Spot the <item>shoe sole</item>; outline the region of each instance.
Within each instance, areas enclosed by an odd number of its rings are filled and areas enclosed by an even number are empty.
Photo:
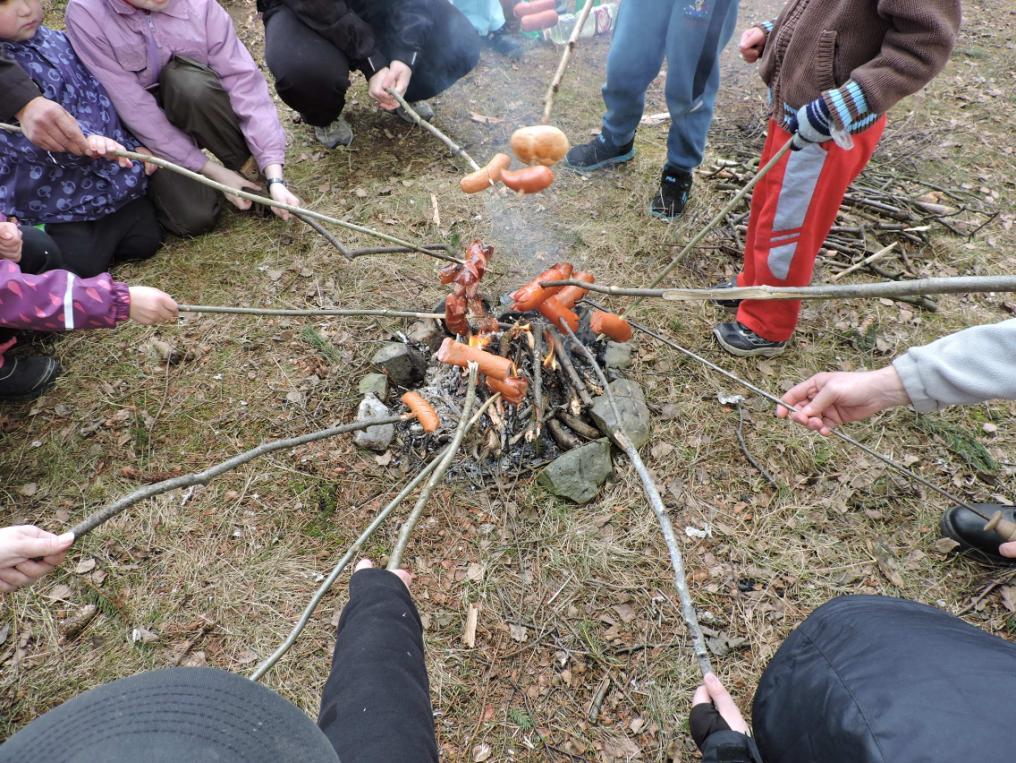
[[[636,153],[635,148],[624,154],[604,160],[596,164],[583,166],[570,163],[566,158],[565,162],[565,166],[573,170],[581,172],[592,172],[615,165],[627,162],[634,158]]]
[[[667,215],[666,213],[655,210],[651,205],[648,212],[648,214],[653,218],[667,222],[671,222],[678,219],[683,215],[684,211],[679,212],[672,215]]]
[[[762,348],[751,350],[745,350],[734,346],[727,343],[717,329],[714,329],[713,333],[719,344],[730,354],[740,357],[763,357],[767,358],[779,356],[785,351],[786,347],[772,348]]]

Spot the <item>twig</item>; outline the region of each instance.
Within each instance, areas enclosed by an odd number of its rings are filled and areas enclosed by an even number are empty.
[[[885,256],[893,251],[897,246],[899,242],[893,242],[879,251],[841,271],[829,279],[830,283],[837,281],[847,275],[863,268],[881,259]]]
[[[554,348],[555,354],[559,362],[564,369],[572,387],[575,389],[584,406],[588,408],[592,405],[592,397],[585,383],[578,374],[572,362],[567,349],[559,333],[555,329],[550,329],[551,335],[554,339]]]
[[[176,655],[173,661],[174,665],[179,666],[194,647],[203,637],[215,627],[215,623],[208,620],[204,620],[197,634],[187,641],[177,650]]]
[[[544,286],[580,285],[590,291],[622,296],[661,298],[668,301],[695,301],[721,299],[780,300],[819,300],[873,298],[895,298],[936,294],[1006,292],[1016,292],[1016,276],[986,276],[943,277],[862,284],[821,284],[804,287],[777,287],[768,285],[717,289],[695,289],[679,288],[659,289],[618,287],[569,279],[540,282]]]
[[[148,485],[136,490],[96,511],[71,529],[76,542],[83,536],[136,503],[151,497],[180,488],[206,484],[213,478],[261,456],[280,450],[289,449],[319,440],[377,425],[393,424],[403,420],[402,415],[354,422],[294,437],[267,442],[224,461],[200,472],[184,475]]]
[[[391,513],[439,464],[447,450],[440,453],[403,488],[375,517],[348,549],[319,587],[304,610],[299,620],[283,643],[251,673],[250,679],[256,681],[275,665],[282,656],[289,650],[308,622],[319,604],[336,580],[358,551],[380,526]]]
[[[315,221],[305,216],[298,213],[293,213],[297,218],[303,222],[328,241],[345,259],[350,260],[352,259],[348,251],[342,243],[321,225]]]
[[[779,485],[775,478],[758,462],[748,449],[746,441],[744,437],[743,430],[745,419],[743,407],[740,396],[738,396],[738,401],[736,405],[738,416],[738,423],[736,431],[736,435],[742,452],[751,465],[755,467],[772,486],[775,489],[779,489]]]
[[[449,137],[431,123],[421,117],[405,99],[398,92],[391,88],[386,88],[387,92],[397,101],[408,116],[418,125],[428,131],[440,140],[455,154],[464,159],[473,170],[478,172],[481,168],[469,154]]]
[[[588,18],[594,4],[590,1],[586,3],[581,12],[563,51],[557,69],[544,97],[544,108],[541,121],[544,125],[549,123],[556,95],[560,88],[566,70],[582,30]]]
[[[622,420],[616,401],[603,372],[589,348],[578,340],[571,328],[562,320],[562,325],[569,337],[585,355],[602,385],[616,423],[613,429],[613,439],[627,455],[640,478],[645,495],[657,518],[668,549],[674,573],[674,580],[681,604],[681,614],[691,638],[694,651],[702,676],[712,672],[704,635],[700,627],[687,582],[682,555],[670,519],[655,482],[621,424]]]
[[[464,436],[470,425],[468,420],[474,403],[478,376],[478,365],[471,360],[468,365],[469,379],[461,416],[453,439],[436,469],[421,492],[414,507],[402,526],[396,543],[389,558],[387,569],[393,571],[399,568],[402,556],[408,544],[410,536],[420,518],[432,491],[444,475],[461,446]]]
[[[543,353],[543,328],[538,322],[532,334],[534,341],[532,350],[533,362],[533,392],[534,402],[533,417],[534,449],[537,455],[542,455],[543,447],[541,436],[543,409],[542,371]]]
[[[372,247],[350,250],[348,255],[353,259],[363,256],[379,254],[391,254],[415,252],[417,250],[406,247]],[[433,253],[447,253],[448,247],[442,244],[426,244],[421,247]]]
[[[191,171],[158,156],[123,150],[115,150],[113,155],[144,163],[153,164],[189,178],[195,181],[229,195],[249,200],[253,202],[285,210],[303,217],[329,223],[398,245],[435,258],[462,263],[462,260],[437,253],[390,235],[311,210],[277,201],[269,197],[261,196],[214,181],[198,173]],[[15,133],[22,132],[20,128],[0,121],[0,130]]]
[[[351,308],[347,309],[335,308],[305,309],[273,308],[220,306],[180,304],[177,306],[181,312],[216,314],[238,314],[262,316],[302,316],[306,317],[321,316],[370,316],[427,319],[428,318],[439,319],[444,317],[443,313]]]
[[[611,683],[611,679],[609,671],[601,681],[596,690],[590,702],[587,712],[587,717],[590,723],[595,724],[598,718],[601,707]]]

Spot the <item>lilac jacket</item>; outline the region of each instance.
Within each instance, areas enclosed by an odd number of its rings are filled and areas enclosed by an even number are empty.
[[[214,0],[170,0],[163,11],[151,13],[137,9],[122,0],[71,0],[66,7],[66,31],[78,56],[105,87],[123,121],[143,144],[157,154],[197,172],[207,160],[193,139],[168,121],[149,89],[157,84],[160,71],[175,54],[212,68],[226,91],[250,150],[261,168],[285,161],[285,135],[266,82],[250,54],[238,38],[228,13]]]

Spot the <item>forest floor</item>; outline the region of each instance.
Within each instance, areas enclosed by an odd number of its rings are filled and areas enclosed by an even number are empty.
[[[630,465],[618,457],[615,477],[588,506],[554,499],[526,476],[481,488],[456,480],[438,488],[406,554],[423,618],[438,738],[445,760],[695,760],[685,718],[699,678],[678,608],[665,546]],[[813,608],[841,593],[885,594],[927,602],[1008,639],[1016,636],[1014,577],[947,557],[936,548],[938,518],[948,503],[845,445],[776,420],[769,403],[640,335],[633,370],[654,410],[652,440],[644,450],[677,526],[698,611],[712,632],[715,668],[746,711],[760,672],[784,638]],[[409,474],[339,438],[253,462],[193,491],[171,493],[137,506],[80,542],[57,575],[0,602],[0,734],[6,735],[72,695],[119,677],[181,661],[246,673],[286,636],[323,575]],[[174,326],[80,333],[44,342],[66,369],[55,389],[40,400],[0,411],[0,523],[31,522],[57,531],[144,482],[200,469],[270,438],[299,434],[353,418],[359,382],[377,345],[403,325],[386,319],[312,320],[189,315]],[[486,242],[497,250],[484,290],[499,295],[562,258],[595,273],[602,283],[644,286],[731,195],[707,175],[717,160],[758,145],[765,93],[753,68],[738,62],[733,42],[723,58],[724,78],[707,155],[686,216],[669,226],[645,214],[665,156],[667,124],[642,128],[636,158],[624,167],[588,178],[561,170],[551,191],[528,198],[459,192],[460,163],[428,134],[371,108],[361,80],[347,112],[357,136],[349,149],[324,151],[289,109],[280,111],[291,138],[287,177],[308,206],[415,241]],[[967,190],[1000,213],[971,239],[937,227],[928,246],[905,248],[911,273],[924,276],[1016,272],[1014,219],[1016,12],[1010,0],[965,2],[965,25],[948,68],[923,92],[897,106],[872,171],[892,168],[946,188]],[[161,287],[182,302],[231,305],[396,307],[430,310],[444,295],[433,260],[412,255],[345,261],[307,228],[228,211],[216,231],[193,241],[173,240],[152,261],[117,269],[119,280]],[[965,326],[1011,318],[1016,298],[1004,294],[940,298],[935,312],[888,300],[814,303],[805,307],[799,331],[785,356],[767,361],[731,359],[715,346],[710,328],[725,315],[707,303],[642,303],[635,316],[753,383],[778,394],[818,370],[878,368],[903,351]],[[970,501],[1016,500],[1016,406],[998,402],[922,416],[901,408],[847,428],[851,434]],[[503,148],[515,127],[537,122],[559,52],[540,42],[515,66],[486,51],[478,69],[434,102],[437,123],[483,160]],[[313,715],[329,668],[336,618],[346,597],[343,577],[266,683]],[[581,43],[556,106],[554,120],[578,144],[598,127],[607,39]],[[737,271],[737,255],[710,244],[693,253],[666,283],[705,286]],[[775,479],[776,488],[748,462],[737,441],[738,412],[716,398],[744,393],[746,447]],[[57,623],[90,602],[100,614],[75,641],[62,642]],[[251,1],[230,8],[257,57],[263,35]],[[365,553],[383,561],[399,525],[395,521],[378,531]],[[747,0],[738,29],[779,9],[773,0]],[[481,604],[475,648],[460,642],[468,604]],[[646,113],[664,112],[663,73],[649,89]],[[160,341],[186,355],[176,366],[163,362]],[[683,530],[709,524],[711,537],[693,540]],[[861,271],[846,281],[878,280]],[[820,261],[816,282],[830,274]]]

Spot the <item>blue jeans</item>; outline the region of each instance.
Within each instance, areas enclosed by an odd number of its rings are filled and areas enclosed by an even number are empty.
[[[720,78],[718,57],[735,30],[738,0],[622,0],[607,63],[607,78],[602,92],[607,111],[603,117],[602,136],[609,143],[620,146],[632,141],[644,110],[645,91],[659,72],[665,56],[669,63],[665,91],[671,124],[668,140],[668,165],[690,171],[701,163]]]
[[[489,33],[501,29],[505,24],[505,17],[500,0],[452,0],[452,4],[461,12],[462,12],[481,36],[485,36]]]

